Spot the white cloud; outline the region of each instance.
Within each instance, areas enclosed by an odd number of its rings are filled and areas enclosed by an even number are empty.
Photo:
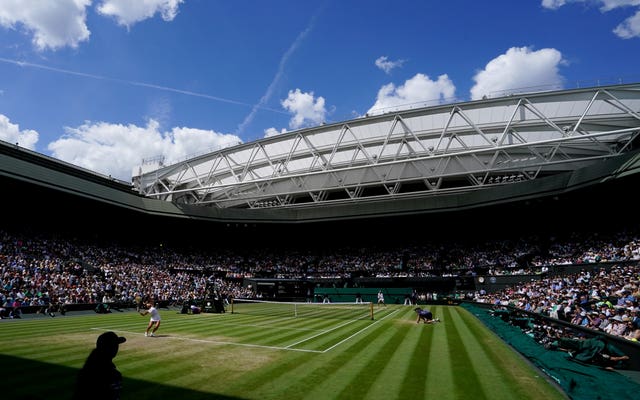
[[[398,60],[394,61],[388,60],[387,56],[382,56],[375,60],[375,65],[386,73],[389,74],[394,68],[401,67],[405,61],[406,60]]]
[[[557,9],[561,7],[566,4],[566,0],[542,0],[542,5],[544,8],[553,9]]]
[[[617,8],[626,7],[631,7],[640,5],[640,0],[542,0],[541,4],[544,8],[553,9],[558,9],[561,7],[570,3],[591,3],[595,5],[599,5],[602,12],[606,12]]]
[[[13,144],[18,143],[19,146],[32,150],[35,150],[35,146],[39,138],[38,132],[31,130],[20,130],[19,125],[11,123],[7,116],[0,114],[0,140],[2,140]]]
[[[276,128],[272,127],[265,130],[264,131],[264,138],[272,137],[278,135],[286,133],[288,131],[284,128],[282,128],[279,132]]]
[[[475,84],[470,91],[472,100],[479,99],[484,96],[503,95],[510,91],[515,92],[528,88],[541,87],[558,89],[562,88],[563,78],[559,72],[559,67],[563,62],[562,55],[558,50],[549,48],[533,51],[527,47],[513,47],[503,54],[490,61],[483,70],[479,71],[474,77]]]
[[[114,17],[119,24],[128,28],[136,23],[152,17],[159,12],[165,21],[172,21],[177,15],[179,5],[185,0],[104,0],[97,7],[97,11],[106,16]]]
[[[600,10],[604,12],[612,10],[620,7],[635,6],[640,5],[640,0],[601,0],[602,5]]]
[[[323,97],[314,98],[314,92],[301,92],[299,88],[294,91],[289,90],[287,99],[280,102],[285,109],[294,114],[289,123],[290,128],[295,129],[305,126],[318,125],[325,121],[325,116],[327,112],[325,108],[325,101]]]
[[[623,39],[627,39],[635,37],[640,37],[640,10],[635,15],[627,19],[622,23],[615,28],[613,32],[618,36]]]
[[[433,102],[435,101],[439,103],[447,99],[453,98],[455,94],[455,86],[446,74],[439,76],[437,81],[433,81],[426,75],[418,73],[413,77],[408,80],[402,85],[397,87],[392,83],[385,85],[379,90],[375,104],[366,113],[370,115],[382,113],[391,108],[398,109],[406,109],[418,103]]]
[[[618,37],[625,39],[636,37],[640,37],[640,10],[637,10],[635,14],[618,25],[613,31]],[[640,7],[640,0],[592,0],[591,2],[600,5],[600,12],[607,12],[618,8],[629,7]],[[584,3],[589,0],[542,0],[542,7],[555,10],[569,3]]]
[[[213,131],[178,127],[166,132],[161,131],[158,122],[150,120],[147,126],[142,127],[134,125],[111,124],[106,122],[86,123],[76,128],[65,127],[66,134],[62,137],[48,145],[48,149],[52,152],[53,157],[97,172],[124,180],[130,179],[133,168],[140,165],[143,159],[163,155],[167,162],[180,160],[190,156],[240,143],[241,139],[234,135],[217,133]]]
[[[33,36],[32,41],[38,50],[50,49],[54,50],[68,46],[75,48],[82,42],[88,40],[90,32],[86,24],[86,7],[90,6],[92,0],[1,0],[0,5],[0,25],[9,29],[21,29]]]

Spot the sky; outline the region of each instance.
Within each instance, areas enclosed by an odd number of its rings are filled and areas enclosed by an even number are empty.
[[[0,0],[0,140],[127,182],[142,163],[163,158],[165,165],[229,146],[328,123],[337,123],[394,110],[495,97],[512,93],[640,82],[640,0],[367,0]]]

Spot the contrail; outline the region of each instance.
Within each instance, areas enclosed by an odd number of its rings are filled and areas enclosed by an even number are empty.
[[[268,87],[264,95],[260,99],[258,103],[254,105],[250,113],[245,118],[242,123],[238,127],[237,134],[240,135],[242,134],[247,125],[251,123],[256,114],[259,109],[265,109],[264,105],[269,101],[284,72],[285,66],[291,56],[300,45],[313,28],[318,15],[324,6],[321,9],[313,15],[309,24],[296,38],[292,44],[282,57],[279,63],[278,69],[272,81]],[[284,112],[282,113],[289,114]]]
[[[263,110],[284,114],[289,114],[284,111],[261,106],[251,105],[251,104],[235,100],[179,89],[149,83],[133,81],[115,78],[58,68],[48,66],[44,65],[0,57],[0,62],[16,65],[22,67],[34,68],[48,71],[87,78],[107,81],[159,90],[181,94],[189,96],[204,98],[210,100],[222,102],[249,107],[257,107]]]

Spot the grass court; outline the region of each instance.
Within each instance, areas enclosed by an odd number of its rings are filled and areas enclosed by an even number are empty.
[[[417,325],[413,307],[397,305],[383,307],[373,306],[374,319],[365,311],[350,315],[327,308],[314,313],[269,309],[270,305],[256,304],[222,314],[181,314],[175,309],[161,309],[162,323],[156,337],[143,337],[149,316],[141,316],[133,310],[103,314],[71,313],[53,318],[42,315],[16,320],[0,320],[0,363],[3,374],[3,399],[69,399],[77,372],[93,348],[98,335],[109,329],[127,338],[114,361],[124,378],[122,398],[139,400],[158,399],[386,399],[566,399],[564,395],[548,382],[544,375],[532,367],[467,311],[455,306],[429,306],[442,323]]]

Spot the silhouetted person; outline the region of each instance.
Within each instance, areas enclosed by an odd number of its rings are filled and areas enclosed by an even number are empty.
[[[127,339],[118,336],[113,332],[105,332],[98,337],[96,344],[96,348],[91,352],[82,368],[78,373],[74,395],[75,400],[87,399],[96,400],[119,400],[122,386],[122,375],[116,368],[112,361],[118,351],[120,343],[124,343]]]

